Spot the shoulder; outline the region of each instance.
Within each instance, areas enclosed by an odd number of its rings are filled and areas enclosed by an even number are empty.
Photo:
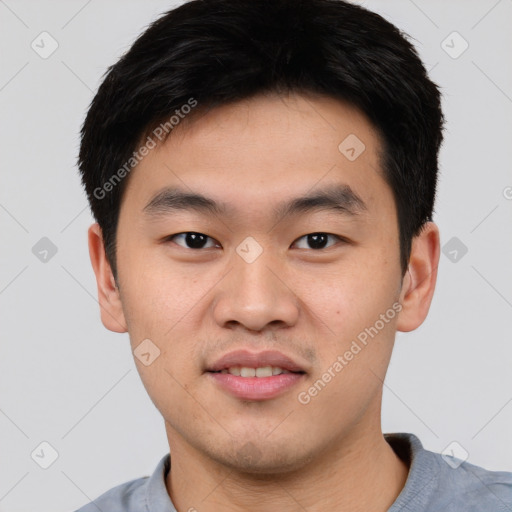
[[[131,480],[112,488],[101,495],[75,512],[96,512],[100,511],[111,512],[147,512],[151,509],[160,510],[175,510],[166,489],[165,482],[165,477],[170,467],[170,456],[168,452],[159,462],[151,476],[147,476]]]
[[[121,484],[107,491],[89,503],[77,510],[76,512],[98,512],[98,510],[113,512],[130,512],[134,511],[141,512],[145,510],[145,494],[146,487],[149,477],[142,477]]]
[[[388,441],[401,458],[409,459],[410,468],[405,487],[389,512],[401,511],[430,512],[442,510],[446,512],[499,512],[512,511],[512,472],[504,471],[491,471],[455,457],[433,452],[424,448],[418,438],[410,433],[386,434]]]
[[[437,460],[439,469],[439,493],[445,497],[445,502],[455,510],[462,510],[484,512],[512,511],[512,472],[502,471],[491,471],[479,466],[466,462],[457,463],[450,467],[445,458],[442,454],[432,453]]]

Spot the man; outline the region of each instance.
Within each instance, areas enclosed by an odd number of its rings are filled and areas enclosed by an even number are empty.
[[[437,179],[437,157],[442,138],[443,118],[438,87],[430,81],[413,47],[393,25],[361,7],[335,0],[192,0],[154,22],[115,66],[111,67],[91,105],[83,127],[79,167],[96,222],[89,230],[89,250],[97,281],[103,325],[114,332],[128,332],[137,367],[147,392],[164,418],[170,453],[162,458],[153,475],[119,485],[79,510],[88,511],[300,511],[512,511],[512,472],[490,472],[467,462],[448,464],[439,455],[425,450],[414,434],[382,434],[380,419],[383,384],[397,331],[408,332],[421,325],[428,313],[436,282],[439,257],[439,231],[432,218]]]

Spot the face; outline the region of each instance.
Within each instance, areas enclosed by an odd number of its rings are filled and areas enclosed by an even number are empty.
[[[113,330],[129,332],[132,350],[144,356],[135,360],[148,394],[164,418],[170,445],[182,447],[229,467],[252,472],[276,472],[292,470],[349,446],[349,441],[379,428],[382,386],[397,328],[407,329],[407,313],[401,304],[412,282],[408,273],[402,283],[397,218],[392,192],[382,177],[379,159],[380,139],[368,120],[354,108],[330,98],[260,96],[215,109],[191,123],[176,127],[166,143],[152,149],[132,173],[122,199],[117,235],[119,302],[105,301],[103,322]],[[416,318],[426,315],[425,307],[416,306]]]

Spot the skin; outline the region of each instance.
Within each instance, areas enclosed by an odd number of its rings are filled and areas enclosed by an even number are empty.
[[[413,241],[408,271],[402,276],[399,259],[398,225],[392,192],[381,175],[379,159],[380,139],[367,118],[351,106],[330,98],[299,95],[260,96],[211,110],[205,115],[175,128],[167,141],[151,151],[131,174],[122,200],[118,229],[118,288],[107,260],[98,224],[89,228],[90,257],[96,276],[103,325],[114,332],[129,332],[132,351],[145,339],[150,339],[162,352],[148,367],[135,359],[143,384],[164,419],[171,455],[171,468],[166,479],[167,489],[178,511],[300,511],[386,511],[396,499],[407,479],[408,466],[397,457],[383,437],[380,420],[383,383],[391,355],[396,331],[412,331],[426,319],[434,291],[439,257],[439,230],[431,221]],[[300,384],[276,398],[262,401],[242,401],[219,389],[203,369],[226,352],[244,347],[254,351],[277,349],[299,361],[307,372]],[[347,183],[364,201],[368,209],[352,217],[319,210],[275,221],[271,211],[279,202],[304,195],[317,187]],[[155,193],[165,186],[180,186],[228,204],[232,211],[224,216],[181,211],[151,219],[142,211]],[[312,386],[362,332],[398,301],[403,309],[306,405],[299,402],[296,395]],[[352,162],[337,147],[350,134],[356,134],[367,149]],[[235,252],[238,245],[250,235],[264,250],[254,262],[248,263]],[[164,241],[169,235],[193,231],[212,237],[204,249],[189,249],[183,236]],[[313,249],[304,236],[311,233],[332,233],[325,249]]]

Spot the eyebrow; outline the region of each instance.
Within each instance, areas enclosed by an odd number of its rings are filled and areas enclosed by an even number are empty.
[[[355,216],[368,210],[367,206],[360,196],[353,191],[349,185],[342,184],[322,188],[303,196],[292,199],[278,205],[273,211],[274,219],[279,220],[285,217],[317,211],[330,211],[347,216]],[[155,194],[143,209],[144,214],[149,218],[154,218],[169,215],[178,211],[195,211],[204,215],[227,215],[232,209],[225,203],[216,201],[199,193],[186,191],[178,187],[166,187]]]

